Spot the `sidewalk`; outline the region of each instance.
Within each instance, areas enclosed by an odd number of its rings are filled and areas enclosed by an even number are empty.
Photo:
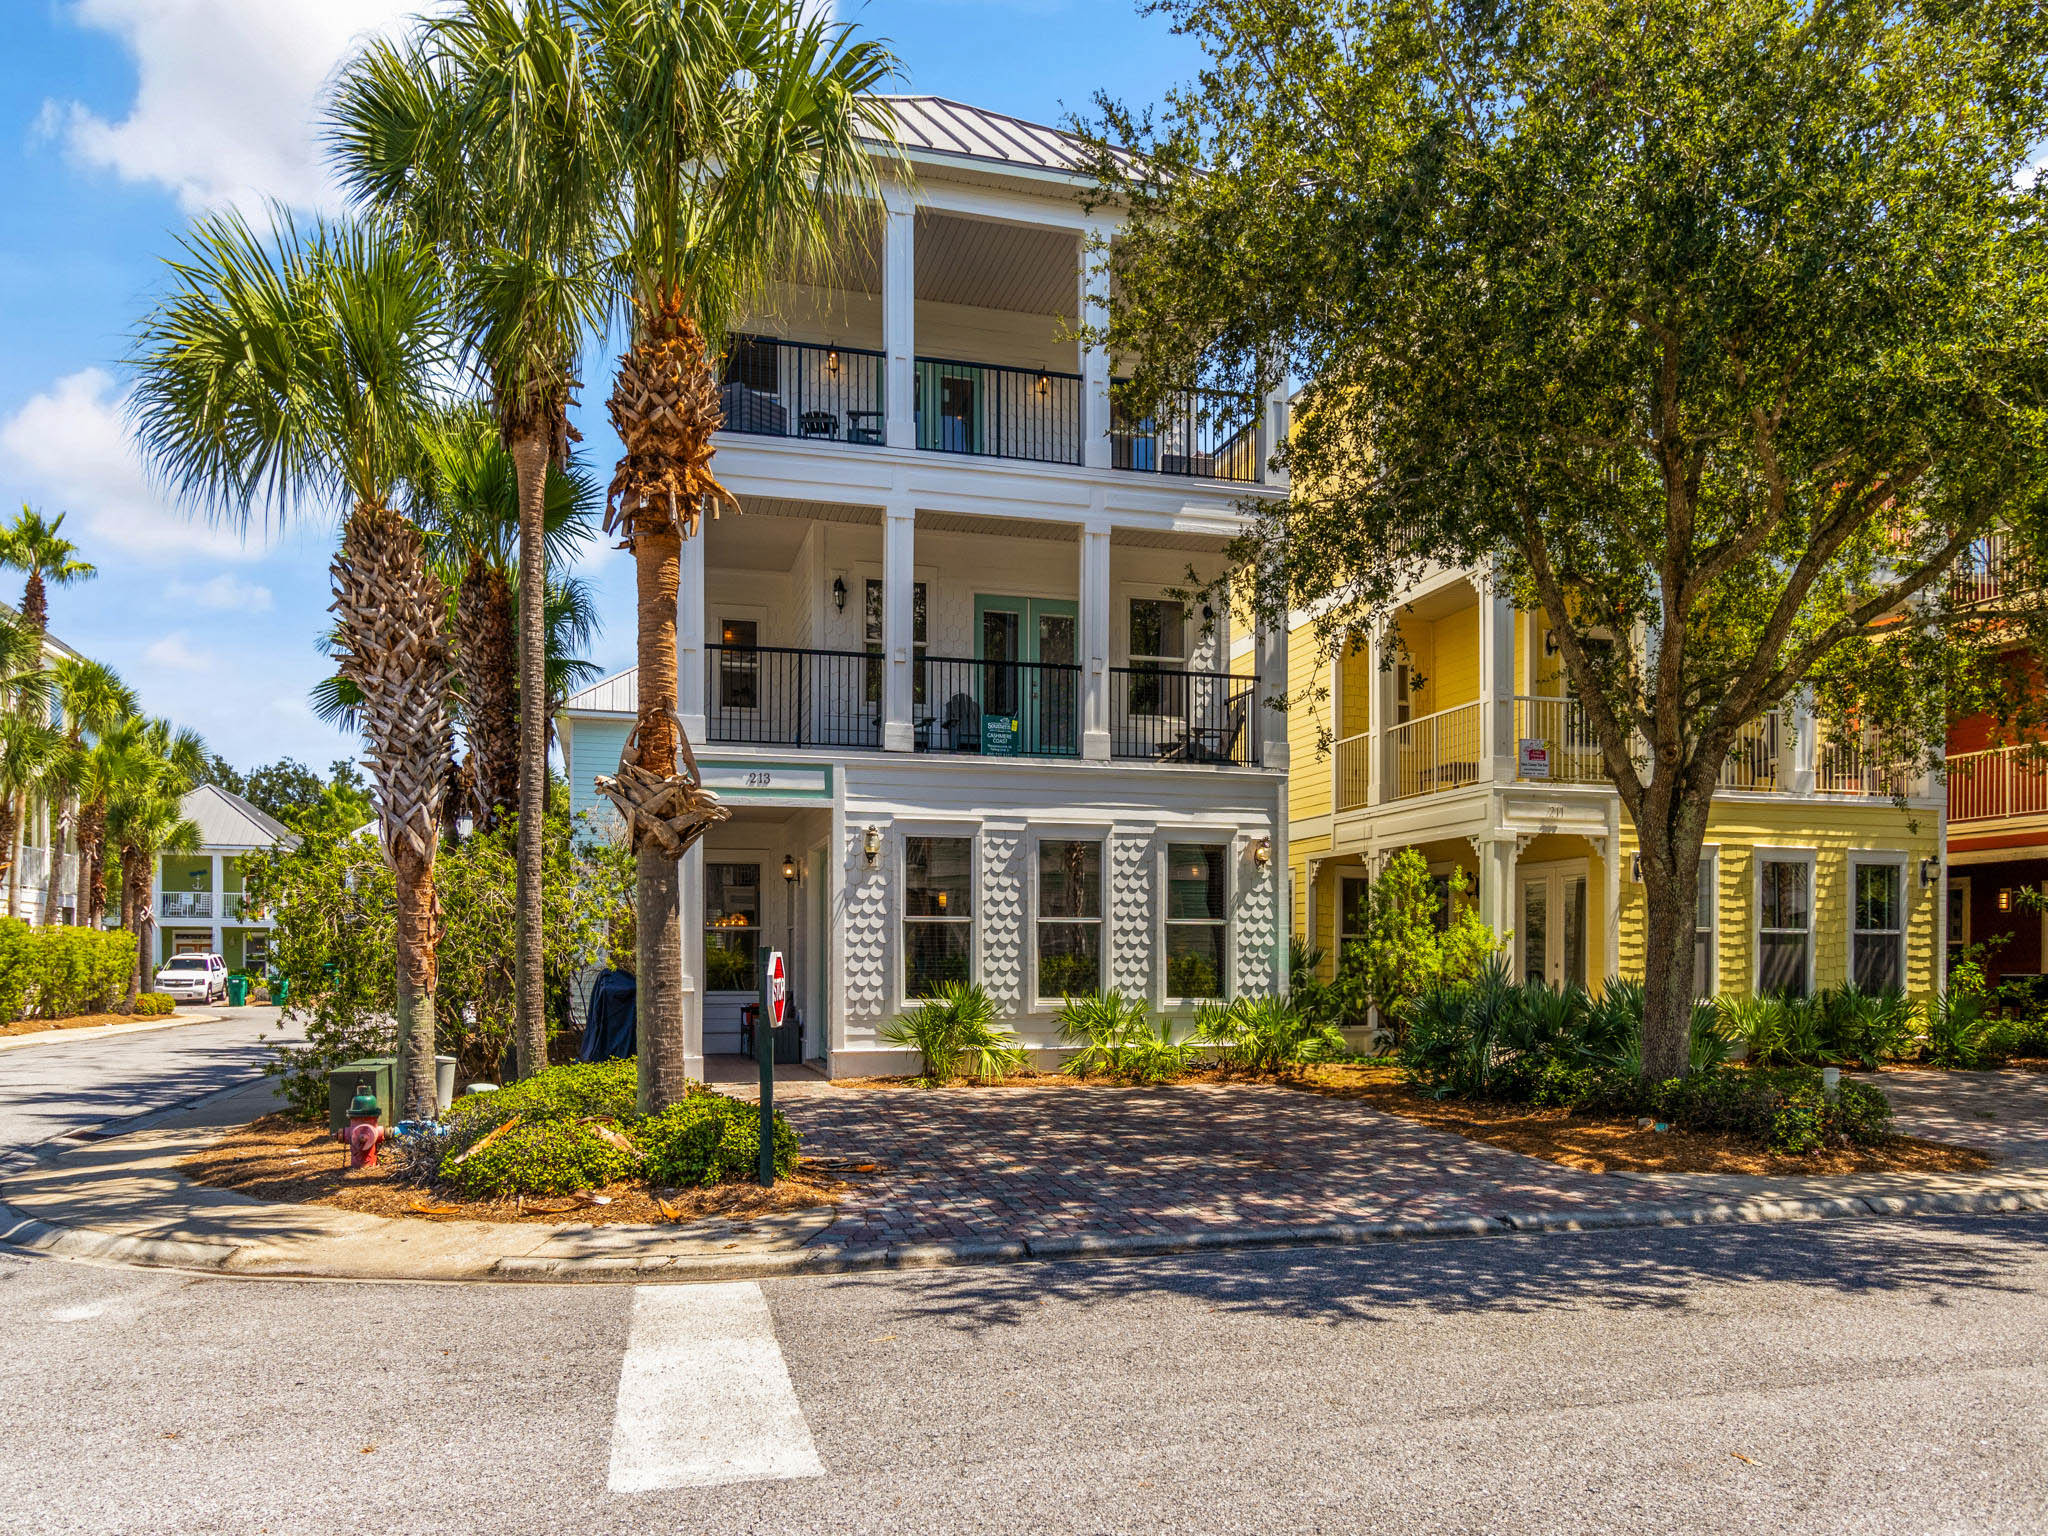
[[[101,1039],[186,1025],[217,1022],[223,1015],[204,1011],[188,1012],[177,1011],[170,1015],[137,1020],[121,1024],[42,1030],[31,1033],[0,1037],[0,1052],[25,1046],[67,1041]]]
[[[1031,1088],[936,1092],[811,1086],[780,1104],[814,1155],[881,1164],[840,1206],[770,1218],[654,1226],[395,1220],[323,1206],[274,1205],[186,1182],[175,1169],[193,1151],[272,1106],[268,1082],[239,1087],[109,1140],[62,1145],[0,1174],[0,1240],[47,1253],[258,1276],[311,1276],[385,1280],[705,1280],[858,1269],[1658,1225],[1788,1221],[1947,1211],[2048,1210],[2048,1076],[2014,1073],[1886,1074],[1905,1131],[1984,1147],[2002,1160],[1987,1173],[1759,1179],[1735,1176],[1588,1174],[1429,1129],[1356,1103],[1265,1086],[1197,1084],[1158,1089]]]

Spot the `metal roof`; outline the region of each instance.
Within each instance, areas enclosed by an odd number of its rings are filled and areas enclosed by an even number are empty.
[[[609,713],[637,715],[637,665],[597,681],[570,695],[561,706],[562,711],[569,713]]]
[[[1084,141],[1071,133],[1005,114],[932,95],[884,95],[879,97],[894,114],[900,144],[904,149],[1037,170],[1080,175],[1086,151]]]
[[[297,847],[301,839],[287,827],[240,796],[211,784],[199,786],[181,798],[181,815],[197,824],[202,847]]]

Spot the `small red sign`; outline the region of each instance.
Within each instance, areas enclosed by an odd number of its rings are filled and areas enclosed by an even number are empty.
[[[771,951],[768,964],[768,988],[772,1026],[779,1028],[784,1024],[787,999],[787,982],[783,954],[778,951]]]

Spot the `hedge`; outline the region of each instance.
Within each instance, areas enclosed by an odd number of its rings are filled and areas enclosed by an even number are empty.
[[[67,926],[36,927],[16,918],[0,918],[0,1019],[55,1019],[106,1011],[123,998],[135,964],[136,938],[132,933]]]

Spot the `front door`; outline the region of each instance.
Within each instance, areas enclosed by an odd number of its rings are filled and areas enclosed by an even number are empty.
[[[1075,601],[978,595],[976,599],[976,659],[982,662],[983,752],[1071,756],[1077,752],[1079,727],[1078,610]]]
[[[1541,983],[1554,987],[1583,986],[1586,980],[1587,878],[1582,868],[1525,868],[1519,876],[1520,919],[1516,936],[1517,974],[1522,981]]]

